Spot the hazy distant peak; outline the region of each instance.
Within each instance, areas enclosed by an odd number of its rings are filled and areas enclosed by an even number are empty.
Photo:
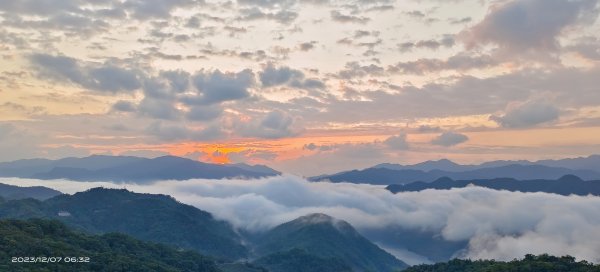
[[[311,224],[330,223],[335,221],[335,219],[334,218],[326,214],[320,213],[313,213],[303,216],[302,216],[297,219],[295,219],[299,222],[307,224]]]
[[[558,179],[559,182],[583,182],[583,179],[575,175],[569,174],[570,175],[565,175]]]

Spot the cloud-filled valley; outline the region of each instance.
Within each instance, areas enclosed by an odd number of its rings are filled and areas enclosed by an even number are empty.
[[[463,242],[467,247],[453,255],[460,257],[505,260],[520,258],[529,253],[536,254],[547,253],[558,256],[569,255],[599,263],[600,242],[600,198],[592,196],[565,196],[543,193],[527,193],[499,191],[477,187],[470,187],[448,190],[426,190],[419,192],[402,192],[394,195],[380,186],[360,184],[313,182],[291,175],[252,180],[206,180],[162,181],[147,185],[133,184],[115,184],[107,182],[78,182],[66,180],[45,180],[2,178],[0,183],[24,186],[43,185],[69,194],[95,187],[124,188],[137,192],[168,194],[182,202],[212,213],[216,218],[226,220],[238,229],[255,233],[266,230],[309,213],[324,213],[349,222],[367,237],[409,263],[425,262],[428,257],[409,252],[411,247],[397,238],[399,231],[420,234],[442,243]]]

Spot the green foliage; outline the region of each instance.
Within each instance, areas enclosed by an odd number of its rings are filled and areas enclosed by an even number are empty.
[[[440,263],[429,265],[419,265],[408,268],[403,272],[600,272],[600,266],[591,264],[585,261],[576,262],[574,258],[570,256],[556,257],[544,254],[538,256],[530,255],[526,255],[524,259],[520,260],[515,260],[508,262],[502,262],[491,260],[480,260],[476,261],[455,259],[444,263]]]
[[[27,221],[15,220],[0,220],[0,271],[98,271],[166,271],[181,271],[214,272],[220,271],[213,260],[191,251],[182,251],[163,245],[147,242],[143,242],[122,234],[106,234],[99,236],[95,236],[78,233],[70,230],[61,222],[54,220],[32,219]],[[90,263],[69,263],[65,262],[53,263],[12,263],[12,257],[44,257],[89,257]]]
[[[255,263],[267,268],[271,272],[351,272],[353,271],[345,262],[338,258],[323,258],[310,254],[304,250],[298,249],[294,249],[284,252],[278,252],[258,259]]]
[[[29,199],[0,203],[0,218],[15,218],[19,219],[34,218],[49,218],[59,220],[74,228],[92,233],[98,233],[116,232],[128,234],[143,240],[169,244],[186,249],[193,249],[205,254],[224,258],[237,259],[246,256],[247,252],[245,247],[241,244],[238,236],[226,222],[216,220],[208,213],[191,206],[180,203],[171,197],[164,195],[140,194],[122,190],[97,188],[72,195],[61,195],[42,202]],[[70,216],[57,216],[60,211],[68,212]]]
[[[335,219],[323,214],[314,214],[305,216],[279,226],[268,232],[257,241],[257,254],[264,255],[289,251],[296,248],[300,249],[322,258],[338,258],[354,269],[360,271],[392,271],[406,267],[406,265],[362,236],[347,222]]]

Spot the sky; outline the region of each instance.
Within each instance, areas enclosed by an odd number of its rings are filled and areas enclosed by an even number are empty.
[[[207,162],[265,164],[285,172],[301,175],[314,175],[370,166],[381,162],[410,163],[445,158],[466,164],[501,159],[548,159],[600,154],[600,29],[598,0],[345,0],[241,0],[233,1],[191,0],[24,0],[0,2],[0,161],[39,157],[50,158],[96,154],[155,156],[170,154]]]

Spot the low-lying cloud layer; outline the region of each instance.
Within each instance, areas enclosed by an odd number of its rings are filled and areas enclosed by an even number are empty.
[[[68,193],[72,193],[94,187],[126,188],[136,192],[168,194],[183,202],[213,213],[215,217],[231,222],[235,227],[255,232],[267,229],[309,213],[322,212],[347,221],[364,233],[377,230],[386,231],[396,228],[437,233],[446,241],[468,241],[469,247],[460,257],[506,260],[519,258],[528,253],[538,254],[569,255],[595,262],[600,261],[600,198],[591,196],[564,196],[542,193],[523,193],[493,190],[475,187],[446,190],[430,190],[392,194],[380,186],[356,184],[311,183],[299,177],[287,175],[257,180],[208,180],[164,181],[148,185],[127,185],[104,182],[76,182],[64,180],[47,181],[27,179],[1,178],[0,183],[12,184],[24,186],[43,185]],[[403,245],[399,244],[393,248],[401,251]]]

